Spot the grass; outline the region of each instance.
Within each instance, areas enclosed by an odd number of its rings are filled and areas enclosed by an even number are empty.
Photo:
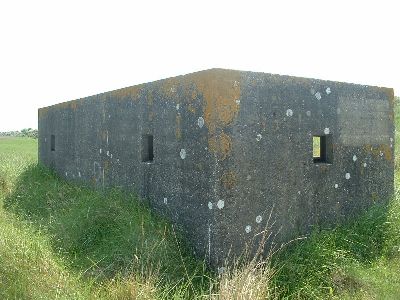
[[[220,277],[207,270],[204,263],[193,258],[179,234],[167,221],[152,213],[148,207],[135,196],[118,189],[113,189],[103,192],[64,181],[48,169],[37,165],[35,140],[21,138],[0,139],[0,177],[3,183],[0,190],[0,299],[205,299],[232,299],[232,295],[250,296],[254,299],[262,299],[271,293],[265,284],[268,277],[264,275],[269,273],[268,265],[250,265],[242,271],[235,269],[227,271]]]
[[[396,189],[395,196],[387,207],[373,207],[358,219],[330,230],[315,231],[308,239],[295,242],[265,260],[254,260],[243,266],[236,266],[219,275],[208,270],[203,262],[193,258],[180,235],[166,220],[152,213],[146,205],[135,196],[118,189],[102,192],[64,181],[49,170],[37,165],[37,141],[25,138],[1,138],[0,146],[0,299],[398,299],[400,292],[400,234],[399,147],[396,147],[395,174]],[[396,106],[396,124],[400,126],[400,109]]]
[[[348,298],[373,299],[396,299],[400,292],[400,277],[396,269],[392,269],[388,266],[400,264],[400,257],[398,253],[400,221],[399,217],[400,207],[394,200],[389,208],[381,207],[375,207],[354,222],[333,229],[316,232],[307,239],[286,250],[278,253],[275,260],[280,267],[280,271],[273,279],[276,285],[282,288],[282,292],[287,298],[302,299]],[[392,282],[388,284],[387,278],[391,278]],[[376,274],[372,278],[369,274]]]
[[[66,182],[47,169],[36,164],[36,141],[28,139],[16,138],[0,140],[1,186],[0,198],[2,203],[1,213],[0,254],[0,299],[19,298],[84,298],[135,298],[139,296],[143,298],[187,298],[199,294],[208,293],[212,275],[206,270],[203,262],[194,259],[173,227],[160,217],[153,215],[147,206],[132,195],[117,189],[110,190],[104,193],[88,188]],[[49,288],[48,284],[59,288],[53,289]],[[59,294],[60,290],[69,291]],[[36,282],[43,282],[42,286]]]

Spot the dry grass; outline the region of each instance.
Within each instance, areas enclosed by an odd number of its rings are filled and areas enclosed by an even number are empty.
[[[260,234],[262,240],[257,240],[257,236],[254,237],[253,246],[245,249],[242,255],[239,259],[235,259],[231,265],[227,263],[220,275],[217,282],[218,290],[217,294],[211,295],[211,299],[236,300],[255,299],[253,300],[264,299],[278,299],[277,290],[271,280],[275,274],[275,272],[271,265],[271,256],[275,253],[275,249],[270,249],[267,256],[265,258],[265,248],[266,241],[271,239],[273,222],[271,223],[273,208],[269,215],[265,228]],[[256,250],[253,254],[251,250],[254,246]],[[272,237],[274,240],[276,235]]]
[[[253,260],[248,264],[242,267],[234,267],[221,274],[219,281],[219,287],[218,294],[210,297],[211,299],[238,300],[250,299],[254,300],[263,299],[278,299],[274,288],[271,284],[271,279],[274,274],[268,259],[259,261]]]

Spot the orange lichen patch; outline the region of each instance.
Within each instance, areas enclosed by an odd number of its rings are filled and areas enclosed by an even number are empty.
[[[368,144],[364,146],[364,151],[373,155],[377,158],[380,156],[384,156],[387,161],[392,161],[392,149],[390,146],[390,145],[383,144],[375,146],[373,146]]]
[[[164,80],[162,84],[162,90],[163,94],[167,96],[168,98],[172,98],[175,97],[177,90],[177,88],[178,86],[183,84],[182,80],[182,76],[178,76],[178,77],[169,78]]]
[[[192,90],[191,99],[194,100],[198,97],[198,94],[196,90],[194,89]]]
[[[70,104],[68,100],[68,102],[64,102],[54,105],[54,108],[60,109],[64,109],[70,106],[68,105]]]
[[[73,101],[70,103],[70,107],[72,110],[76,110],[78,105],[77,106],[77,101]]]
[[[210,134],[214,134],[217,128],[222,128],[230,124],[238,113],[239,107],[236,102],[241,97],[240,80],[240,72],[228,70],[217,70],[219,69],[202,72],[200,72],[189,75],[189,80],[195,83],[195,85],[199,93],[203,96],[204,102],[203,111],[205,122]]]
[[[226,134],[222,132],[221,134],[216,134],[211,136],[208,140],[208,147],[209,151],[215,153],[218,157],[220,160],[224,160],[230,152],[231,150],[231,138]]]
[[[178,114],[176,117],[176,129],[175,131],[176,139],[179,140],[181,139],[181,116]]]
[[[390,145],[381,144],[379,148],[380,150],[384,155],[384,156],[387,161],[391,161],[392,159],[392,150],[390,146]]]
[[[116,90],[111,92],[112,97],[114,97],[119,100],[126,99],[137,100],[139,97],[144,86],[144,84],[139,84],[141,85],[138,85],[121,89]]]
[[[78,104],[81,100],[73,100],[65,102],[64,102],[57,104],[51,107],[53,107],[59,109],[76,109],[76,108]]]
[[[222,175],[221,180],[222,183],[225,188],[225,189],[229,190],[233,188],[236,185],[237,181],[237,177],[235,172],[233,171],[228,171]]]

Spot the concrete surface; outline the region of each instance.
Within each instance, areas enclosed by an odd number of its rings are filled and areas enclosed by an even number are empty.
[[[310,232],[314,226],[328,226],[342,222],[359,214],[374,203],[386,203],[393,193],[394,150],[393,89],[268,74],[218,69],[213,69],[126,88],[39,109],[39,160],[67,179],[89,183],[99,188],[118,186],[135,191],[150,203],[151,207],[177,224],[198,256],[205,257],[212,266],[221,267],[227,259],[241,254],[248,244],[254,250],[262,238],[262,233],[268,223],[271,235],[266,244],[268,249],[272,243],[279,244]],[[313,159],[313,136],[321,136],[324,141],[321,158]],[[54,152],[50,145],[54,134]]]

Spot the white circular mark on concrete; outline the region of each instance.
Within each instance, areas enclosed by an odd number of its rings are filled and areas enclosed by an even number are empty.
[[[213,209],[213,203],[212,202],[208,202],[208,207],[210,210]]]
[[[334,186],[336,190],[338,188],[338,184],[336,184]]]
[[[330,87],[327,87],[326,89],[326,93],[328,96],[331,92],[331,91]]]
[[[237,103],[235,104],[240,105],[240,99],[238,99],[234,101]]]
[[[197,121],[197,123],[200,129],[201,128],[204,126],[204,118],[203,117],[199,117]]]
[[[247,225],[245,228],[245,232],[248,233],[250,233],[252,229],[250,225]]]
[[[181,159],[185,159],[186,157],[186,150],[185,149],[181,149],[180,151],[180,155]]]
[[[328,135],[330,133],[330,129],[329,128],[325,128],[324,130],[324,134]]]
[[[262,216],[260,215],[259,214],[256,218],[256,223],[261,223],[262,220]]]
[[[251,179],[251,175],[247,175],[246,179],[249,180]]]
[[[107,154],[108,157],[110,154],[110,152],[108,150],[106,154]]]
[[[164,204],[167,204],[168,200],[165,196],[163,199]]]
[[[309,118],[311,115],[311,111],[306,111],[306,114]]]
[[[102,149],[100,147],[99,151],[100,155],[102,153]]]
[[[315,95],[316,99],[320,100],[322,97],[320,92],[316,92]]]
[[[178,103],[176,106],[176,110],[179,110],[180,106]]]
[[[68,172],[65,172],[65,176],[68,176]]]
[[[347,180],[350,179],[351,175],[350,177],[350,173],[346,173],[345,176],[345,177]]]
[[[219,209],[225,208],[224,207],[224,201],[223,200],[219,200],[217,203],[218,210]]]
[[[81,177],[81,172],[78,172],[78,176]]]
[[[301,191],[296,192],[300,195],[301,193]]]
[[[262,139],[262,135],[261,134],[257,134],[256,140],[259,141]]]
[[[288,117],[294,116],[293,115],[293,110],[291,109],[287,109],[286,114]]]
[[[384,154],[381,150],[379,155],[382,157]]]
[[[367,167],[367,163],[364,162],[363,165],[364,168]]]
[[[353,155],[353,158],[352,158],[354,162],[357,161],[357,156],[355,155]]]
[[[113,158],[113,154],[111,154],[110,156],[111,160]]]

